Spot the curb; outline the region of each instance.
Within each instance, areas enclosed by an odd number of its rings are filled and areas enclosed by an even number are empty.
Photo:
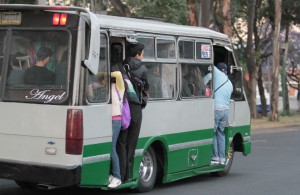
[[[262,129],[257,128],[251,129],[251,134],[256,134],[273,133],[281,132],[294,131],[300,131],[300,125],[293,125],[289,126],[275,127],[266,128],[262,128]]]

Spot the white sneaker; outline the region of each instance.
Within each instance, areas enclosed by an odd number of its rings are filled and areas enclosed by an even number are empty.
[[[108,180],[109,182],[110,184],[113,178],[113,175],[109,175],[109,180]]]
[[[121,180],[114,177],[113,177],[109,185],[108,184],[108,188],[115,188],[119,186],[119,184],[120,186],[122,182],[121,181]]]
[[[211,165],[218,165],[219,163],[219,161],[212,160],[211,163]]]
[[[226,162],[225,158],[220,158],[220,163],[221,165],[225,165],[226,163]]]

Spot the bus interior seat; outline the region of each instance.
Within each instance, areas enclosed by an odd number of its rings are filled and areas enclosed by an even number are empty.
[[[22,64],[23,61],[26,62],[28,68],[30,68],[30,56],[28,55],[26,56],[22,56],[16,57],[16,60],[18,60],[20,69],[22,70],[23,69]]]
[[[9,74],[7,81],[7,85],[12,86],[20,85],[24,84],[24,78],[25,72],[24,70],[16,69],[12,69]]]

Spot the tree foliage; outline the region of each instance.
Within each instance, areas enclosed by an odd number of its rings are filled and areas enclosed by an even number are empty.
[[[145,1],[137,0],[115,1],[110,0],[111,9],[111,13],[117,13],[117,15],[121,15],[123,16],[128,14],[125,14],[126,5],[132,16],[141,17],[145,18],[145,17],[162,19],[164,21],[179,24],[187,24],[187,5],[185,0],[143,0]]]

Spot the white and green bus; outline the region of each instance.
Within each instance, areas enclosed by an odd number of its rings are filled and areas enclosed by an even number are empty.
[[[110,89],[102,85],[97,78],[98,72],[106,72],[109,76],[111,65],[123,60],[126,55],[126,47],[129,43],[140,42],[146,45],[143,62],[148,69],[150,99],[147,106],[143,111],[143,120],[137,147],[135,151],[132,180],[121,185],[118,189],[125,188],[135,189],[141,192],[150,191],[156,182],[167,183],[205,173],[221,176],[229,173],[235,151],[247,156],[251,151],[250,114],[242,83],[242,69],[237,66],[230,41],[226,35],[204,28],[171,24],[152,20],[128,18],[94,14],[82,8],[21,5],[2,5],[0,7],[0,68],[1,72],[0,111],[0,178],[14,180],[20,187],[51,189],[57,187],[72,186],[105,189],[109,182],[111,146],[112,134]],[[228,66],[228,75],[234,87],[231,104],[228,125],[225,130],[227,160],[225,165],[210,165],[213,147],[214,123],[214,113],[213,74],[213,67],[220,62],[225,62]],[[43,46],[50,48],[53,54],[47,68],[55,74],[55,85],[36,85],[25,83],[24,76],[26,70],[35,65],[37,50]]]

